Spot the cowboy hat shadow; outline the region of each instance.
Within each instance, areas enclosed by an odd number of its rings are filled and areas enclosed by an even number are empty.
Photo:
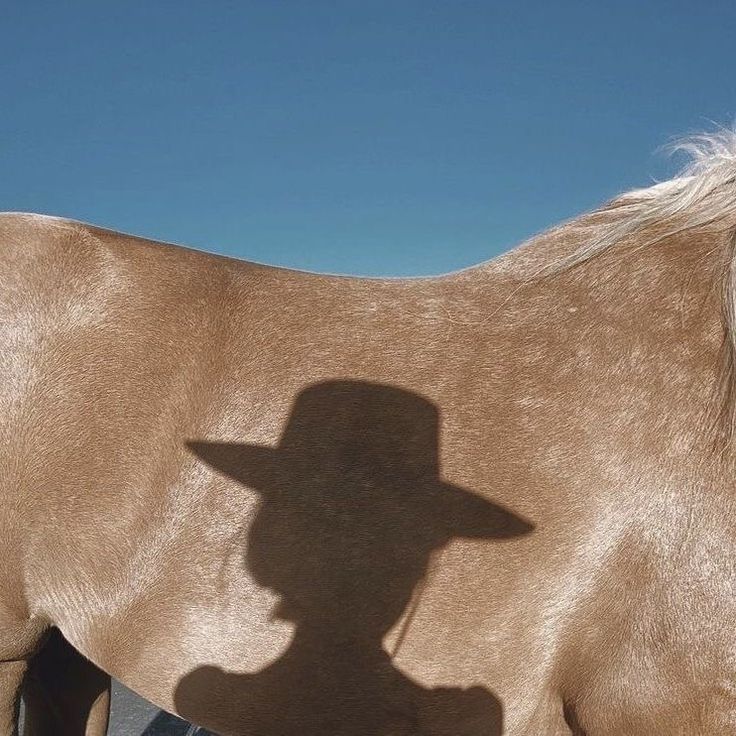
[[[485,687],[425,689],[396,668],[382,645],[384,637],[403,617],[420,582],[425,578],[431,557],[453,539],[502,540],[530,533],[533,525],[505,508],[441,478],[439,463],[439,413],[435,405],[419,395],[393,386],[355,381],[331,381],[306,387],[297,397],[277,447],[193,440],[186,445],[209,468],[256,491],[262,500],[248,532],[244,552],[246,566],[256,582],[281,596],[275,616],[295,623],[293,641],[279,659],[259,672],[238,674],[207,666],[186,675],[176,688],[175,699],[179,714],[214,731],[262,736],[349,736],[443,734],[458,736],[491,736],[502,733],[502,706]]]

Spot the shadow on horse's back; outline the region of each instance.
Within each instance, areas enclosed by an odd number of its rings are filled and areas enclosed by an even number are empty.
[[[0,603],[0,734],[11,733],[24,671],[53,625],[100,670],[96,728],[101,729],[106,672],[162,707],[223,734],[454,734],[736,734],[731,720],[734,511],[730,474],[733,391],[733,234],[736,218],[735,138],[728,132],[700,141],[691,170],[667,185],[632,193],[484,265],[439,278],[390,280],[331,277],[266,267],[130,237],[73,222],[27,215],[0,216],[0,420],[2,481]],[[51,707],[72,693],[49,688]]]

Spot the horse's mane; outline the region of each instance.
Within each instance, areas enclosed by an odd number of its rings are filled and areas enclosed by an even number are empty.
[[[647,188],[634,190],[621,195],[606,206],[606,210],[615,210],[616,217],[604,227],[599,228],[585,244],[562,262],[556,265],[555,270],[572,267],[635,235],[644,237],[643,243],[638,239],[639,246],[649,245],[686,231],[706,226],[728,231],[736,227],[736,130],[722,129],[713,133],[695,135],[677,141],[667,148],[672,152],[684,152],[689,160],[676,177]]]
[[[724,260],[723,303],[724,338],[721,371],[718,433],[729,445],[736,435],[736,130],[720,129],[713,133],[694,135],[677,141],[668,147],[671,152],[684,152],[687,156],[687,163],[674,178],[645,189],[634,190],[619,196],[602,209],[608,214],[605,225],[589,230],[584,245],[544,270],[549,274],[565,271],[587,261],[612,247],[625,242],[635,245],[637,249],[649,246],[676,235],[699,229],[722,233],[726,256]]]

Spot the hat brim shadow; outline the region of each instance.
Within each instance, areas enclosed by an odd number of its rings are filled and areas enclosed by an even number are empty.
[[[534,525],[516,514],[501,506],[463,488],[434,478],[421,479],[411,491],[412,503],[425,505],[424,511],[430,511],[433,518],[440,520],[449,538],[456,537],[475,539],[506,539],[528,534],[534,529]],[[283,449],[248,444],[196,441],[187,441],[186,445],[197,457],[220,474],[256,491],[266,498],[277,488],[283,489],[285,482],[304,483],[304,466],[294,454]]]

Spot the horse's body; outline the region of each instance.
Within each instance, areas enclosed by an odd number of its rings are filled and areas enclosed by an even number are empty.
[[[736,510],[728,443],[718,441],[724,340],[723,276],[732,255],[725,212],[720,227],[671,227],[676,233],[653,243],[671,224],[653,220],[582,264],[537,278],[543,266],[563,260],[661,195],[645,192],[548,233],[495,261],[438,279],[368,280],[306,274],[236,261],[51,218],[25,215],[0,216],[0,561],[0,718],[7,734],[23,672],[53,625],[93,663],[167,710],[227,734],[401,734],[650,736],[654,734],[736,734]],[[385,437],[400,444],[437,410],[441,481],[472,493],[500,520],[497,532],[454,527],[430,538],[435,501],[413,507],[391,498],[356,509],[361,489],[394,482],[370,470],[390,453],[378,438],[370,459],[349,463],[361,441],[344,415],[394,403],[418,409],[401,427],[385,424]],[[236,449],[269,446],[284,463],[279,480],[262,480]],[[234,457],[207,456],[207,442],[237,443]],[[335,484],[350,490],[348,510],[332,501]],[[298,507],[287,489],[298,466]],[[430,449],[422,475],[437,477]]]

